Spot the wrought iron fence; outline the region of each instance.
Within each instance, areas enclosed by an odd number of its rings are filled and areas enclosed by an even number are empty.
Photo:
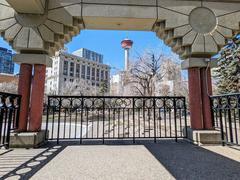
[[[186,129],[187,124],[186,113],[186,105],[184,97],[85,97],[49,96],[48,99],[46,116],[44,119],[43,124],[49,132],[48,140],[62,140],[79,139],[80,143],[84,139],[99,139],[104,142],[107,139],[131,139],[135,142],[136,139],[152,139],[155,141],[160,138],[172,138],[176,139],[185,137],[183,129]]]
[[[1,101],[0,106],[0,147],[6,146],[4,147],[9,148],[10,134],[11,131],[17,129],[19,120],[19,116],[21,100],[21,97],[22,96],[13,94],[5,93],[0,92],[0,97]]]
[[[236,94],[229,94],[225,95],[213,96],[211,97],[212,103],[213,122],[215,127],[216,128],[220,130],[221,130],[223,144],[227,143],[228,144],[240,145],[240,97],[240,93]]]

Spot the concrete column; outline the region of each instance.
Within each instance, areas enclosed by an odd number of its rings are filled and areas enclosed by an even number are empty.
[[[191,128],[195,130],[208,130],[213,129],[212,123],[212,119],[210,102],[209,95],[211,95],[212,94],[211,77],[210,69],[208,69],[205,67],[194,67],[188,69],[189,75],[189,94],[190,108],[191,124]]]
[[[22,95],[21,105],[21,109],[20,114],[18,131],[21,132],[23,132],[27,130],[28,120],[29,107],[30,97],[31,86],[32,72],[32,65],[30,64],[21,64],[20,67],[20,71],[18,88],[18,92],[21,96]]]
[[[206,69],[207,68],[201,68],[201,72],[202,88],[202,93],[203,115],[203,119],[204,129],[213,129],[212,117],[211,108],[211,104],[209,96],[213,95],[212,94],[212,85],[211,76],[211,72],[210,68]]]
[[[32,90],[31,105],[30,114],[29,131],[34,132],[39,132],[41,129],[42,120],[43,108],[44,93],[45,79],[46,69],[46,65],[41,65],[35,64],[34,67],[34,74],[32,86]]]

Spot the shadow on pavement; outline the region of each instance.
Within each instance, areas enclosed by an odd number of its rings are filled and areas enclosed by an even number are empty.
[[[44,151],[26,161],[26,162],[22,164],[18,167],[4,175],[5,176],[0,177],[0,179],[9,179],[7,178],[14,179],[18,179],[25,180],[29,179],[43,167],[49,163],[49,162],[66,148],[66,146],[57,145],[53,145],[56,143],[52,144],[48,144],[41,148],[47,148]],[[19,157],[14,157],[17,158],[21,158],[20,154]],[[1,172],[1,168],[0,166],[0,170]]]
[[[240,163],[215,153],[207,150],[198,146],[193,145],[184,141],[181,141],[177,143],[169,141],[163,141],[157,144],[146,144],[145,146],[152,154],[176,179],[180,179],[184,180],[188,179],[195,180],[239,180],[240,178]]]
[[[227,158],[202,148],[191,144],[183,140],[176,142],[172,140],[162,140],[155,143],[152,141],[148,141],[137,141],[134,145],[132,141],[106,141],[104,145],[106,146],[140,145],[144,145],[146,148],[159,162],[161,164],[177,179],[186,180],[204,180],[216,180],[229,180],[236,180],[240,178],[240,163],[236,161]],[[7,174],[2,177],[3,179],[11,177],[20,177],[17,179],[29,179],[42,168],[46,165],[55,157],[64,150],[67,146],[84,146],[99,145],[103,145],[101,141],[86,141],[81,145],[77,142],[61,142],[59,146],[54,142],[50,142],[45,146],[46,150],[31,159]]]

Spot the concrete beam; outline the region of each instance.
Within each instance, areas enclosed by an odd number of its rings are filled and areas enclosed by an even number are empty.
[[[46,65],[48,67],[52,67],[52,60],[48,55],[40,54],[17,54],[13,57],[13,61],[18,64],[26,63],[27,64],[35,64]]]
[[[198,58],[191,58],[184,60],[181,65],[181,68],[184,70],[186,70],[190,68],[201,68],[209,66],[211,68],[213,68],[217,66],[217,64],[218,60],[216,59],[199,58]],[[209,63],[211,64],[208,64]]]
[[[16,11],[19,13],[23,13],[38,14],[44,14],[45,8],[45,0],[6,0],[15,10]]]
[[[108,0],[100,0],[102,1],[94,0],[82,0],[82,17],[85,24],[85,29],[105,29],[116,30],[114,29],[123,30],[134,30],[151,31],[152,27],[156,21],[157,17],[157,13],[156,2],[155,0],[150,0],[146,1],[142,0],[141,1],[137,0],[128,1],[128,0],[115,1],[115,2]]]

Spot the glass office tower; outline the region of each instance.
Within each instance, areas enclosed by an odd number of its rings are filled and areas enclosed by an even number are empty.
[[[14,63],[12,59],[13,53],[12,55],[12,51],[7,49],[3,48],[0,47],[0,73],[13,74],[14,74]]]

